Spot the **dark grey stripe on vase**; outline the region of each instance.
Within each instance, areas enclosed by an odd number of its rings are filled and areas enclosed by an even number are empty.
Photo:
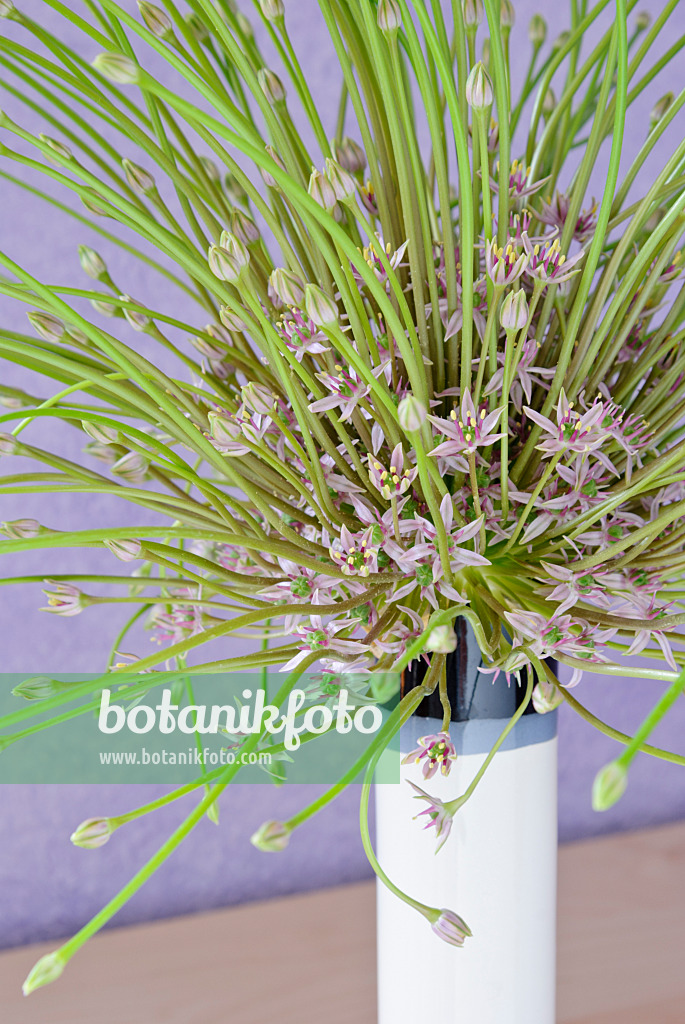
[[[458,754],[486,754],[491,750],[507,724],[508,718],[478,718],[464,722],[451,722],[450,727],[450,736]],[[521,717],[504,741],[500,749],[504,751],[545,742],[554,738],[557,733],[557,712],[553,711],[544,715],[538,714],[525,715]],[[416,748],[420,737],[441,731],[442,723],[441,719],[412,717],[401,729],[400,748],[403,755]]]

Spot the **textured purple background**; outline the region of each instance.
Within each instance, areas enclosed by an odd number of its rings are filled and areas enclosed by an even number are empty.
[[[0,789],[0,808],[3,824],[0,852],[0,947],[66,934],[81,924],[114,893],[157,847],[191,805],[175,806],[130,826],[97,854],[72,848],[67,836],[85,816],[119,813],[149,799],[160,790],[147,786],[5,786]],[[163,916],[359,879],[369,874],[357,832],[357,793],[348,791],[334,806],[298,832],[288,850],[277,857],[258,853],[247,841],[252,830],[267,817],[284,817],[315,796],[316,786],[282,789],[236,787],[222,800],[220,829],[204,820],[187,842],[116,919],[120,923]],[[685,816],[685,777],[679,768],[642,757],[634,766],[627,796],[610,812],[600,817],[590,810],[590,785],[596,769],[615,753],[616,746],[562,709],[560,728],[560,836],[565,840],[679,818]],[[37,612],[41,596],[37,586],[1,590],[2,671],[91,671],[98,668],[121,619],[108,609],[96,608],[77,618],[63,620]],[[127,260],[48,207],[4,183],[0,247],[45,281],[87,285],[76,260],[76,245],[85,240],[106,253],[115,278],[152,307],[169,309],[168,293],[158,278],[131,270]],[[33,499],[5,497],[0,504],[0,520],[33,515],[54,528],[150,521],[147,515],[103,498],[46,496]],[[333,124],[336,102],[330,50],[316,0],[286,0],[289,27],[327,125]],[[587,676],[577,692],[580,699],[613,726],[631,731],[653,702],[659,684]],[[567,26],[566,7],[521,0],[516,4],[518,23],[512,49],[515,78],[520,78],[528,52],[525,25],[537,8],[563,12],[559,22],[550,25],[550,36]],[[631,110],[625,152],[630,159],[644,139],[649,110],[656,96],[679,83],[676,63],[663,75],[658,91],[642,97]],[[64,572],[75,565],[74,555],[53,553],[4,560],[2,574]],[[23,9],[79,46],[88,59],[96,52],[54,14],[41,0],[24,0]],[[681,749],[685,720],[684,701],[654,738],[665,747]],[[49,395],[49,385],[9,367],[0,380]],[[75,556],[80,570],[113,571],[110,555],[90,552]],[[22,309],[0,298],[0,322],[7,328],[26,330]],[[679,7],[657,52],[662,52],[685,27],[685,7]],[[19,113],[11,101],[5,105],[25,125],[54,134],[38,117]],[[77,458],[82,444],[75,434],[60,439],[61,450]],[[40,425],[29,436],[36,444],[50,435],[50,426]],[[147,639],[140,633],[125,646],[143,652]],[[656,15],[664,5],[650,0],[642,5]],[[642,184],[652,181],[652,162],[641,178]],[[593,191],[601,195],[602,175],[598,172]],[[129,0],[123,6],[134,12],[137,5]]]

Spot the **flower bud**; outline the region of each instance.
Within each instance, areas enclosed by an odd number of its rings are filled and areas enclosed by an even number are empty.
[[[457,646],[457,637],[453,627],[449,624],[434,626],[426,641],[425,650],[441,654],[448,654],[453,652]]]
[[[548,118],[553,112],[557,105],[557,98],[551,86],[546,93],[542,105],[542,113],[545,118]]]
[[[50,342],[61,342],[64,338],[67,332],[64,322],[57,317],[49,313],[42,311],[33,311],[27,314],[27,317],[32,326],[41,337]]]
[[[595,811],[605,811],[615,804],[625,793],[627,786],[627,768],[619,761],[613,761],[603,767],[595,777],[592,790],[592,806]]]
[[[452,911],[445,909],[439,911],[435,910],[429,919],[433,930],[438,937],[449,944],[462,947],[466,937],[470,937],[472,933],[468,926],[461,917]]]
[[[674,102],[674,95],[671,91],[661,97],[654,105],[650,113],[650,127],[654,128],[664,116]]]
[[[231,282],[235,282],[239,279],[240,273],[240,269],[236,260],[224,249],[218,246],[211,246],[208,251],[208,261],[210,270],[220,280]]]
[[[503,302],[500,311],[500,322],[502,327],[507,331],[521,330],[526,325],[528,317],[528,305],[525,293],[523,289],[508,293]]]
[[[93,849],[101,847],[108,842],[116,827],[109,818],[89,818],[82,822],[70,837],[70,841],[75,845],[87,849]]]
[[[207,177],[212,183],[219,184],[221,179],[220,171],[216,164],[212,159],[205,155],[199,155],[199,161]]]
[[[14,436],[8,433],[0,432],[0,456],[5,456],[19,454],[21,450],[21,446]]]
[[[259,84],[266,98],[271,105],[275,105],[284,101],[286,97],[286,91],[279,77],[271,70],[265,68],[259,70],[257,77]]]
[[[493,101],[493,91],[491,81],[483,62],[478,62],[473,67],[468,77],[466,85],[466,97],[471,108],[477,111],[490,109]]]
[[[511,0],[501,0],[500,15],[500,25],[504,33],[508,34],[515,23],[515,12]]]
[[[244,245],[248,246],[257,242],[261,236],[259,229],[252,218],[246,213],[238,209],[233,209],[231,213],[231,231]]]
[[[209,38],[209,33],[203,20],[196,12],[190,12],[185,15],[185,21],[190,31],[197,42],[201,43],[206,42]]]
[[[40,400],[18,388],[10,387],[4,385],[0,385],[0,404],[6,408],[14,410],[24,407],[35,406]]]
[[[227,347],[231,347],[233,342],[229,332],[225,329],[223,325],[214,323],[211,323],[205,326],[205,333],[207,334],[213,339],[220,342]]]
[[[141,483],[148,479],[149,462],[142,454],[135,452],[129,452],[118,460],[112,465],[111,470],[115,475],[119,475],[128,483]]]
[[[224,251],[234,260],[240,274],[250,264],[250,254],[245,245],[235,234],[227,231],[223,231],[220,237],[219,246]]]
[[[559,687],[545,679],[541,679],[536,685],[533,690],[532,697],[532,703],[537,713],[544,714],[551,712],[555,709],[562,703],[564,699]]]
[[[143,0],[138,0],[138,5],[142,18],[150,32],[156,37],[162,40],[167,40],[173,37],[173,28],[171,19],[166,13],[156,6]]]
[[[289,842],[291,831],[290,827],[285,823],[277,821],[267,821],[252,836],[250,841],[256,847],[265,852],[279,852],[285,849]]]
[[[332,327],[339,323],[339,311],[335,300],[330,297],[317,285],[307,284],[305,288],[305,297],[304,301],[305,311],[310,320],[318,327]]]
[[[418,431],[427,418],[427,412],[426,407],[412,395],[409,395],[401,400],[398,406],[398,421],[403,430],[408,431]]]
[[[81,426],[85,433],[99,443],[107,445],[118,443],[121,438],[119,431],[109,426],[85,420],[81,420]]]
[[[249,41],[254,39],[254,32],[253,27],[250,21],[242,12],[238,11],[235,18],[239,30],[245,39]]]
[[[45,530],[36,519],[25,518],[12,521],[8,521],[0,523],[0,531],[6,536],[13,539],[26,539],[36,537]]]
[[[108,277],[107,267],[103,259],[95,250],[88,246],[84,245],[79,245],[78,250],[80,264],[85,273],[93,280],[102,280]]]
[[[45,676],[36,676],[25,680],[11,691],[14,696],[22,697],[27,700],[32,701],[38,701],[47,699],[56,695],[64,690],[69,685]]]
[[[268,170],[260,167],[260,173],[265,184],[270,188],[279,189],[276,179],[272,176]],[[265,150],[268,155],[281,170],[285,171],[285,165],[280,157],[272,146],[266,146]]]
[[[528,30],[529,40],[536,49],[544,44],[547,34],[547,24],[544,18],[539,14],[535,14],[531,19]]]
[[[484,16],[484,12],[482,0],[463,0],[463,14],[464,24],[467,30],[475,30],[481,23]]]
[[[241,435],[241,430],[239,424],[234,420],[229,418],[226,413],[214,411],[208,412],[208,419],[210,427],[210,435],[219,445],[227,445],[237,440]]]
[[[111,215],[108,208],[102,204],[107,202],[92,189],[86,189],[81,195],[81,201],[84,207],[91,213],[97,216],[110,217]]]
[[[350,173],[356,175],[362,175],[367,163],[365,153],[361,146],[349,137],[345,137],[339,144],[334,144],[333,149],[336,159],[339,165]]]
[[[84,446],[83,451],[86,454],[110,466],[114,464],[118,459],[118,455],[117,451],[108,445],[97,442],[90,442]]]
[[[23,984],[22,990],[24,995],[27,996],[36,989],[51,983],[61,976],[66,963],[64,955],[58,950],[41,957],[30,972]]]
[[[304,301],[305,293],[305,285],[301,278],[296,274],[284,268],[276,268],[269,277],[269,286],[281,303],[290,306],[300,309]]]
[[[243,320],[235,313],[226,306],[220,307],[219,315],[221,322],[229,331],[240,332],[247,330],[247,326]]]
[[[382,32],[393,33],[397,32],[401,26],[402,22],[401,13],[397,0],[379,0],[378,4],[377,19],[377,23]]]
[[[9,0],[0,0],[0,18],[8,18],[15,19],[18,17],[18,13],[13,3]]]
[[[143,332],[151,325],[151,318],[146,314],[135,309],[123,308],[123,314],[127,321],[133,329],[139,332]],[[128,295],[120,295],[119,299],[130,304],[136,302]]]
[[[141,558],[142,547],[141,542],[135,539],[127,539],[121,540],[118,539],[114,540],[105,540],[103,543],[118,559],[124,562],[130,562]]]
[[[235,205],[246,205],[248,197],[245,190],[234,174],[227,172],[224,177],[224,189],[229,200]]]
[[[123,159],[122,164],[125,171],[127,180],[132,189],[137,193],[141,195],[148,196],[155,194],[157,190],[155,181],[152,175],[146,170],[128,159]]]
[[[260,415],[271,416],[274,410],[275,397],[265,386],[251,382],[241,387],[241,393],[245,406],[252,411]]]
[[[70,148],[60,141],[42,133],[38,137],[50,150],[63,159],[68,160],[73,160],[73,154]],[[55,161],[59,163],[61,161]]]
[[[564,30],[556,37],[552,44],[552,52],[558,51],[566,45],[570,37],[570,33],[568,30]]]
[[[326,175],[332,187],[337,200],[343,202],[354,197],[356,193],[356,187],[354,179],[349,172],[342,167],[338,162],[327,157],[325,161],[326,169]]]
[[[118,307],[108,302],[97,299],[90,299],[91,305],[95,312],[106,317],[115,317],[121,315],[121,309]]]
[[[100,53],[91,63],[93,67],[107,79],[116,84],[134,84],[139,81],[140,69],[136,63],[124,54],[111,52]]]
[[[636,17],[635,27],[639,32],[646,30],[650,25],[652,21],[651,14],[647,11],[641,11]]]
[[[337,201],[336,193],[329,179],[321,172],[313,167],[310,179],[308,189],[309,194],[320,206],[329,211],[333,209]]]
[[[270,22],[276,21],[284,17],[284,7],[283,0],[260,0],[260,5],[262,13],[265,19]]]

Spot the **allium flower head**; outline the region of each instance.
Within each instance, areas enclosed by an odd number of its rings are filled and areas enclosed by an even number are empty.
[[[498,246],[496,238],[486,242],[485,251],[485,260],[486,272],[491,281],[499,287],[505,287],[510,285],[519,278],[524,271],[528,262],[528,256],[524,253],[519,253],[511,241],[504,247]]]
[[[406,755],[402,760],[402,764],[408,764],[413,763],[422,765],[423,778],[427,780],[433,777],[439,769],[442,775],[447,776],[451,770],[452,764],[457,758],[456,749],[447,732],[441,732],[436,734],[432,734],[419,738],[417,747]]]
[[[47,611],[67,617],[79,614],[90,602],[80,589],[72,584],[47,579],[45,582],[56,589],[52,590],[42,590],[48,598],[48,604],[39,610]]]
[[[301,645],[299,653],[292,658],[279,670],[283,672],[288,671],[294,668],[312,652],[319,654],[323,658],[339,655],[336,660],[346,659],[350,660],[357,655],[369,655],[369,647],[359,641],[343,638],[337,638],[337,633],[350,627],[350,623],[342,619],[324,624],[321,615],[310,615],[310,620],[308,624],[299,624],[296,629]]]
[[[360,400],[369,394],[370,387],[361,381],[352,367],[345,369],[338,363],[335,368],[337,372],[335,376],[328,373],[318,373],[317,377],[331,393],[329,395],[310,404],[309,408],[311,412],[319,412],[338,407],[341,411],[340,418],[343,422],[349,419]]]
[[[339,540],[329,548],[330,557],[336,563],[346,576],[353,576],[358,575],[362,577],[368,576],[370,572],[377,572],[378,547],[373,543],[373,528],[369,527],[361,533],[355,534],[350,533],[346,526],[342,526]]]
[[[557,191],[553,199],[541,202],[541,207],[537,214],[538,220],[562,231],[566,224],[570,207],[570,198]],[[596,223],[597,203],[593,200],[591,207],[581,213],[578,217],[575,225],[573,237],[582,244],[592,235]]]
[[[303,316],[299,309],[293,308],[282,315],[278,328],[287,348],[294,353],[299,363],[306,354],[314,355],[330,350],[327,337],[324,332],[317,328],[312,320]]]
[[[414,468],[404,468],[404,456],[401,443],[393,450],[389,469],[384,468],[382,464],[372,456],[369,457],[369,473],[371,481],[378,491],[387,499],[398,497],[406,492],[410,487],[417,475],[418,470]]]
[[[557,420],[556,424],[532,408],[524,407],[525,412],[547,435],[537,447],[544,452],[546,457],[557,452],[575,452],[582,455],[599,450],[615,429],[617,417],[615,411],[610,411],[604,401],[598,400],[586,411],[581,414],[574,407],[575,403],[569,402],[562,388],[557,405]],[[598,452],[598,457],[610,470],[615,472],[612,464],[604,452]]]
[[[408,783],[416,792],[414,799],[424,800],[429,805],[414,818],[417,819],[425,815],[429,816],[424,829],[435,828],[438,841],[435,853],[441,849],[450,834],[453,818],[453,814],[443,801],[431,796],[414,783]]]
[[[441,443],[429,453],[434,457],[462,455],[469,455],[476,452],[479,447],[488,446],[505,436],[501,433],[492,433],[501,417],[503,411],[501,407],[489,413],[484,410],[476,411],[470,392],[466,391],[463,397],[459,415],[454,409],[448,419],[429,416],[431,423],[449,439]]]
[[[392,270],[397,270],[402,264],[402,259],[408,245],[408,241],[404,242],[397,250],[393,251],[390,243],[385,243],[378,235],[377,240],[371,243],[362,250],[363,257],[367,265],[373,272],[380,283],[387,286],[388,276],[379,254],[379,248],[382,249]],[[352,272],[359,286],[363,287],[366,283],[353,265]]]
[[[562,253],[558,237],[550,243],[543,244],[537,243],[533,244],[525,232],[523,238],[524,248],[528,256],[525,271],[529,276],[540,281],[545,284],[558,284],[570,279],[580,268],[576,266],[585,255],[582,250],[573,257],[569,259]]]

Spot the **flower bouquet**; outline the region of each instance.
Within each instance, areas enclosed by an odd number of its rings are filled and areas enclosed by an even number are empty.
[[[375,765],[384,749],[430,693],[439,696],[442,720],[412,751],[419,808],[441,847],[507,734],[531,707],[541,717],[564,702],[624,748],[597,776],[592,801],[601,810],[621,797],[638,750],[682,764],[685,758],[649,745],[649,734],[682,692],[685,511],[685,299],[677,250],[685,221],[685,142],[668,135],[685,101],[668,93],[656,103],[633,164],[620,166],[631,106],[680,52],[682,40],[653,62],[651,55],[678,3],[670,0],[653,23],[626,0],[571,3],[571,27],[549,44],[541,15],[528,28],[530,58],[524,82],[516,88],[510,77],[510,45],[521,45],[510,0],[428,3],[423,0],[318,0],[338,63],[340,98],[336,122],[324,124],[290,38],[284,0],[255,1],[255,27],[232,0],[120,4],[112,0],[85,0],[80,14],[54,0],[33,5],[61,15],[83,44],[73,48],[8,0],[2,0],[2,177],[57,206],[87,234],[70,285],[48,285],[1,252],[1,293],[29,307],[30,335],[5,330],[0,341],[6,376],[16,364],[55,382],[47,399],[3,383],[0,444],[6,492],[110,494],[139,508],[139,525],[66,531],[29,518],[4,523],[0,553],[106,546],[125,570],[100,577],[75,571],[46,581],[47,611],[70,617],[102,602],[133,606],[98,679],[75,690],[45,678],[25,682],[18,694],[31,700],[18,732],[0,719],[3,747],[29,732],[36,709],[59,720],[76,696],[97,698],[119,672],[136,673],[122,701],[163,683],[169,670],[192,665],[193,675],[259,668],[279,672],[278,706],[309,670],[308,701],[322,708],[344,688],[353,704],[391,704],[405,673],[424,663],[419,684],[407,687],[354,772],[288,821],[268,822],[252,839],[261,849],[282,850],[295,830],[364,770],[361,822],[365,848],[376,873],[448,944],[460,947],[471,933],[458,908],[427,905],[398,888],[376,860],[366,814]],[[440,799],[429,792],[437,769],[447,781],[456,756],[447,665],[463,626],[478,646],[481,680],[516,695],[515,709],[469,790]],[[158,852],[89,924],[31,971],[26,992],[55,979],[84,941],[105,924],[207,813],[239,771],[237,763],[197,779],[198,805]],[[664,691],[633,736],[621,734],[586,711],[572,691],[585,671],[661,681]],[[83,459],[76,462],[30,443],[33,425],[46,418],[83,432]],[[71,838],[80,846],[98,847],[126,822],[172,799],[173,794],[118,819],[88,819]],[[161,309],[133,296],[140,266],[165,278],[169,299]],[[158,644],[151,653],[120,654],[142,615]],[[37,135],[22,126],[22,104],[43,116],[46,132]],[[656,151],[666,154],[645,191],[635,181]],[[604,188],[596,201],[588,194],[592,171],[600,165]],[[126,272],[113,277],[106,256],[124,252]],[[241,737],[242,751],[257,751],[264,735]]]

